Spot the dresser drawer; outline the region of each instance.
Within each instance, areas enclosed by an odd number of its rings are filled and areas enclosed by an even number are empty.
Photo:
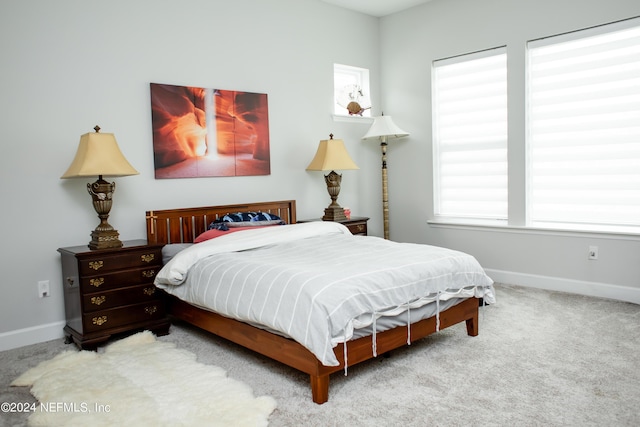
[[[109,254],[109,256],[100,256],[100,255],[84,258],[79,260],[79,274],[82,276],[92,276],[98,274],[105,274],[113,271],[117,271],[130,268],[157,266],[162,264],[161,250],[154,248],[152,249],[144,249],[127,251],[120,254]]]
[[[134,325],[134,324],[163,318],[166,314],[161,300],[156,299],[142,304],[131,305],[89,313],[83,315],[84,331],[87,333],[110,329],[126,325]]]
[[[108,309],[114,307],[146,302],[157,299],[158,295],[158,290],[153,284],[145,284],[147,285],[136,286],[103,292],[87,294],[83,294],[83,302],[84,312],[91,312]]]
[[[149,266],[144,268],[126,270],[99,275],[84,277],[80,277],[80,283],[83,293],[90,293],[146,283],[152,284],[156,274],[161,268],[161,266]]]

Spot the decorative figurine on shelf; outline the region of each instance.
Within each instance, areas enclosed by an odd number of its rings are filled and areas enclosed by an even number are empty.
[[[347,109],[348,114],[351,116],[355,115],[362,116],[364,111],[371,108],[369,97],[365,95],[362,89],[359,85],[351,84],[353,85],[348,85],[338,92],[336,96],[336,100],[339,105]]]

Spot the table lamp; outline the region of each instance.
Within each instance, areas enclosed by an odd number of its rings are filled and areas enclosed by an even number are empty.
[[[119,239],[119,234],[108,222],[108,218],[112,205],[112,199],[115,188],[115,182],[106,182],[102,176],[126,176],[139,174],[126,159],[119,148],[113,133],[99,133],[100,126],[94,127],[95,133],[87,133],[81,136],[78,148],[74,159],[67,171],[62,175],[61,179],[98,176],[97,182],[87,184],[87,189],[92,198],[94,208],[100,219],[100,224],[91,232],[92,239],[89,244],[91,250],[122,247],[122,243]]]
[[[332,171],[324,177],[327,185],[327,189],[331,198],[331,203],[325,210],[325,215],[321,218],[325,221],[338,221],[347,219],[344,213],[344,209],[337,203],[342,176],[334,171],[337,170],[354,170],[359,169],[350,157],[344,145],[343,141],[338,139],[334,140],[332,134],[330,134],[330,139],[320,141],[316,154],[306,169],[309,171]]]

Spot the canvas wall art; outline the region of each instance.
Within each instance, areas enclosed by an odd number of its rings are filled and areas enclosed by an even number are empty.
[[[170,178],[264,175],[270,174],[270,150],[267,95],[258,93],[150,83],[151,98],[154,162],[155,175],[157,179]]]

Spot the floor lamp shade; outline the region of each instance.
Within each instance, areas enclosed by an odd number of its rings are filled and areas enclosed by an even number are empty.
[[[387,164],[386,159],[386,154],[387,142],[389,138],[398,138],[410,135],[395,124],[390,116],[375,117],[374,122],[366,134],[361,138],[364,140],[380,140],[382,155],[382,193],[383,215],[384,238],[389,240],[389,215],[388,192]]]
[[[325,215],[321,218],[326,221],[338,221],[347,219],[344,213],[344,209],[339,205],[337,201],[340,189],[342,175],[335,172],[335,170],[352,170],[359,169],[348,153],[343,141],[338,139],[334,140],[332,133],[329,140],[321,140],[315,155],[306,170],[311,171],[332,171],[327,175],[325,175],[325,180],[332,202],[325,210]]]
[[[390,116],[378,116],[380,117],[375,117],[374,122],[366,134],[361,138],[364,140],[385,138],[397,138],[410,135],[395,124]]]
[[[94,207],[100,219],[100,223],[91,234],[92,238],[89,244],[90,249],[101,249],[121,247],[122,243],[119,239],[119,234],[108,222],[108,218],[112,205],[112,197],[115,190],[115,183],[105,181],[102,176],[126,176],[139,174],[126,159],[120,150],[114,135],[110,133],[99,133],[100,128],[96,125],[94,133],[87,133],[81,136],[75,157],[67,171],[61,177],[62,179],[83,177],[98,176],[97,182],[87,184],[87,189],[92,198]]]

